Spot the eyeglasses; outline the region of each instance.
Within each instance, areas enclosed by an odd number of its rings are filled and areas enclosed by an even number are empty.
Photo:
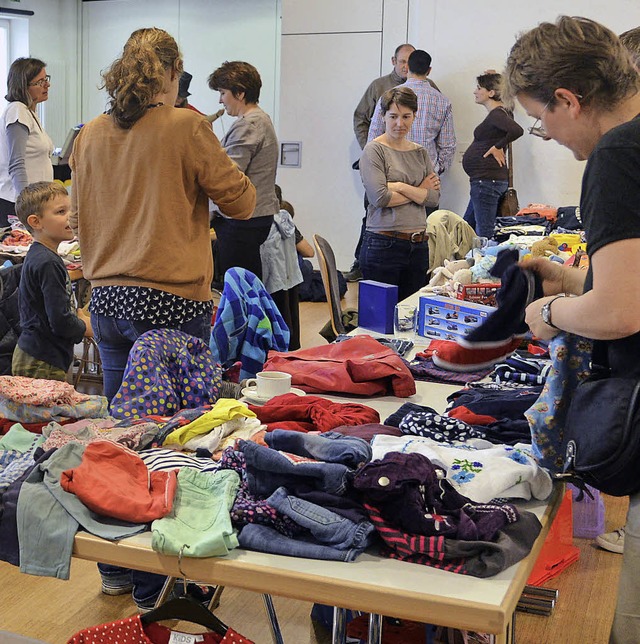
[[[536,120],[532,126],[528,128],[528,131],[531,135],[542,138],[548,138],[546,131],[541,121],[542,117],[550,105],[553,98],[547,102],[542,111],[540,115]]]
[[[542,117],[550,105],[553,99],[553,96],[546,104],[543,109],[540,115],[536,120],[532,126],[528,128],[528,132],[532,135],[538,137],[546,139],[550,138],[541,122]],[[575,94],[576,98],[583,99],[583,95]]]
[[[50,85],[51,80],[51,76],[50,75],[46,75],[45,77],[37,81],[30,83],[29,82],[29,86],[36,86],[43,87],[45,84]]]

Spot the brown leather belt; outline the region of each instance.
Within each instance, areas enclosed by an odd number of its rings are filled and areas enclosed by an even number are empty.
[[[413,243],[420,243],[428,240],[428,234],[426,230],[421,231],[412,232],[390,231],[371,231],[375,233],[395,238],[409,241]]]

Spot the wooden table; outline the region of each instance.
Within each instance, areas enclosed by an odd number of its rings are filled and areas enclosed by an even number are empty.
[[[489,579],[480,579],[365,553],[351,563],[305,559],[236,549],[225,557],[198,559],[184,557],[179,567],[177,557],[161,555],[151,549],[151,533],[147,532],[113,543],[80,531],[75,538],[73,555],[78,558],[118,565],[176,577],[186,576],[204,583],[236,587],[258,592],[424,622],[494,634],[496,644],[514,641],[513,618],[516,606],[549,528],[561,496],[557,488],[549,502],[531,502],[518,504],[520,508],[532,511],[540,518],[543,528],[529,556],[517,564]]]

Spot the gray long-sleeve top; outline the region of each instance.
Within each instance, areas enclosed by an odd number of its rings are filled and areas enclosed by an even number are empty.
[[[280,206],[275,191],[275,185],[278,157],[278,142],[271,119],[261,108],[257,107],[249,112],[237,118],[221,142],[228,155],[249,178],[256,189],[256,205],[252,218],[267,216],[272,216],[280,211]]]
[[[428,175],[435,171],[425,148],[418,146],[408,151],[397,151],[375,140],[366,145],[360,160],[360,172],[369,203],[367,214],[366,229],[372,231],[408,231],[426,228],[426,215],[425,206],[437,207],[439,200],[439,191],[428,189],[426,201],[422,204],[412,202],[392,207],[387,207],[392,195],[387,183],[399,181],[414,186],[419,186]]]

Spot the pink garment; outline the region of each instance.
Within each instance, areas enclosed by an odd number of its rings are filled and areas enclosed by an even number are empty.
[[[289,352],[270,351],[264,366],[265,371],[283,371],[292,375],[292,385],[312,393],[326,393],[330,392],[359,394],[365,396],[392,394],[399,397],[408,397],[416,393],[415,381],[407,366],[395,351],[367,335],[358,335],[342,342]]]
[[[150,472],[140,457],[134,452],[121,445],[108,441],[100,440],[89,444],[86,448],[80,465],[76,468],[63,471],[60,482],[63,489],[75,495],[90,509],[98,514],[136,523],[146,523],[163,517],[170,512],[177,487],[177,470]]]
[[[128,618],[91,627],[77,633],[68,640],[67,644],[168,644],[174,631],[158,623],[152,623],[144,627],[138,614]],[[228,629],[227,633],[223,636],[213,632],[203,632],[195,635],[199,644],[255,644],[250,640],[238,634],[232,629]]]
[[[77,392],[71,384],[60,381],[37,379],[20,376],[0,376],[0,396],[4,397],[19,403],[49,407],[64,404],[72,405],[89,400],[90,396]]]

